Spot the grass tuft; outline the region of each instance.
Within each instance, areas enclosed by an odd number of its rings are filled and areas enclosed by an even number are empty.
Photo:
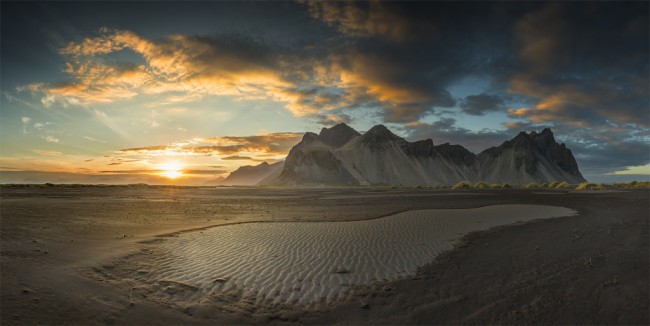
[[[605,186],[602,184],[597,184],[589,182],[583,182],[576,187],[576,190],[601,190],[605,189]]]
[[[462,181],[460,182],[459,182],[453,186],[452,185],[452,189],[468,189],[472,188],[472,184],[467,181]]]
[[[478,182],[473,185],[474,190],[475,189],[485,189],[490,187],[489,185],[483,182]]]
[[[555,188],[562,189],[570,188],[573,186],[567,182],[562,182],[558,184]]]

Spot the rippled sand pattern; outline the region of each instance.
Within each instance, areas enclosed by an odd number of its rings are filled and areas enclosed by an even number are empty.
[[[188,233],[163,244],[167,257],[158,263],[158,270],[151,276],[158,280],[169,280],[197,288],[195,296],[236,290],[258,302],[264,302],[309,304],[323,300],[330,302],[336,301],[352,285],[370,284],[374,281],[390,280],[414,274],[417,268],[430,262],[443,251],[451,249],[456,241],[465,234],[520,221],[571,215],[576,212],[566,208],[534,205],[500,205],[471,209],[442,209],[405,212],[373,220],[346,222],[295,222],[251,223],[217,227],[201,232]]]

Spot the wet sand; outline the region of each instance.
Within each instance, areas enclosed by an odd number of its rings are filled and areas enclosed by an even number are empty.
[[[86,324],[91,323],[148,324],[264,323],[269,322],[431,324],[465,323],[648,324],[648,217],[650,210],[650,193],[647,189],[624,192],[581,192],[559,191],[555,194],[524,190],[449,191],[426,189],[379,189],[193,188],[125,188],[103,187],[59,188],[1,188],[1,324]],[[168,280],[153,287],[143,286],[134,275],[147,271],[132,263],[134,256],[151,253],[164,244],[192,234],[209,231],[208,226],[257,221],[343,221],[366,220],[398,212],[425,209],[475,208],[503,204],[528,204],[566,207],[577,211],[579,215],[501,227],[467,236],[457,248],[442,254],[408,278],[356,287],[353,295],[329,305],[315,307],[287,303],[267,304],[248,299],[239,292],[194,298],[182,304],[170,299],[194,292],[193,285]]]

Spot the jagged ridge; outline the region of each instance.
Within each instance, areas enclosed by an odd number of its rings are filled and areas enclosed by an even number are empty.
[[[442,144],[436,145],[429,139],[413,142],[409,142],[393,133],[383,125],[375,126],[363,134],[344,124],[339,124],[331,128],[323,128],[319,134],[307,132],[299,143],[292,148],[281,170],[261,181],[260,184],[317,185],[360,185],[383,184],[418,185],[451,185],[460,181],[521,184],[531,182],[543,182],[564,181],[575,183],[584,181],[571,151],[564,145],[556,142],[550,129],[545,129],[540,133],[532,132],[528,134],[523,132],[499,146],[490,148],[476,155],[459,145]]]

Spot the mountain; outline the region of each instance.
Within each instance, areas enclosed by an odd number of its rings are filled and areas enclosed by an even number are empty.
[[[480,179],[488,183],[497,182],[506,182],[514,184],[522,184],[532,182],[537,183],[541,182],[564,181],[571,183],[579,183],[585,181],[570,150],[563,144],[559,144],[555,141],[552,131],[546,127],[540,134],[533,131],[528,134],[521,132],[514,138],[497,147],[493,147],[482,152],[477,156],[481,167]]]
[[[336,125],[331,128],[323,128],[318,136],[319,140],[325,144],[333,147],[337,148],[345,144],[352,138],[358,136],[362,136],[359,132],[350,127],[344,123],[341,123]]]
[[[223,180],[218,183],[222,185],[255,185],[277,172],[282,170],[283,165],[283,161],[272,164],[263,161],[261,164],[254,166],[249,165],[240,167],[236,170],[232,172]]]
[[[308,131],[299,143],[291,149],[285,161],[285,165],[281,172],[277,177],[264,180],[261,184],[355,184],[356,180],[351,174],[334,155],[332,151],[336,148],[327,144],[317,135]],[[340,143],[342,138],[341,135],[336,143]],[[352,133],[348,137],[356,137]]]
[[[355,177],[357,184],[365,185],[372,184],[402,184],[406,185],[429,184],[448,184],[475,178],[477,161],[472,153],[459,146],[451,148],[449,144],[434,146],[432,140],[425,140],[411,143],[393,133],[383,125],[376,125],[361,136],[353,138],[344,145],[334,150],[333,154]]]
[[[222,184],[222,183],[225,179],[225,177],[221,176],[219,176],[215,178],[207,181],[202,184],[208,186],[218,185]]]
[[[459,145],[442,144],[434,145],[431,139],[409,142],[393,133],[383,125],[375,126],[363,134],[342,123],[330,128],[323,128],[319,134],[307,132],[301,141],[290,150],[282,169],[262,180],[259,184],[304,185],[361,185],[384,184],[409,185],[451,185],[461,181],[517,184],[562,181],[577,183],[584,181],[571,151],[564,145],[556,142],[550,129],[545,129],[540,133],[532,132],[528,134],[523,132],[499,146],[490,148],[476,155]]]

